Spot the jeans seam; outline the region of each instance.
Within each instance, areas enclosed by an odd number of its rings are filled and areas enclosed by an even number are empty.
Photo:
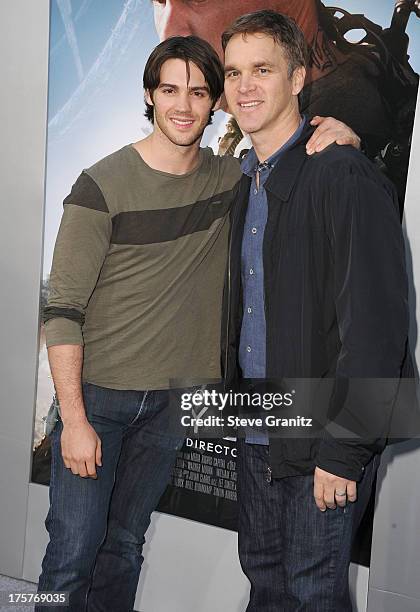
[[[88,600],[92,584],[93,577],[95,569],[95,562],[94,562],[90,572],[90,576],[89,585],[86,592],[85,599],[85,607],[83,612],[87,612],[88,608]],[[111,494],[109,498],[108,507],[108,515],[111,505],[112,496],[116,481],[117,469],[118,469],[119,457],[114,467],[113,476],[113,484],[111,488]],[[100,542],[97,547],[95,556],[93,557],[96,559],[98,555],[100,549],[105,541],[107,534],[108,525],[108,521],[106,521],[104,534]],[[144,398],[143,399],[141,405],[143,404]]]
[[[56,474],[57,472],[57,468],[56,464],[57,460],[53,460],[51,457],[50,475],[49,492],[50,501],[49,516],[49,522],[50,526],[54,526],[54,509],[56,504],[52,503],[51,482],[55,483],[57,478]],[[44,574],[43,578],[45,583],[46,578],[49,579],[50,568],[48,568],[48,571],[44,571],[44,567],[42,567],[41,576],[43,572]],[[61,454],[61,435],[55,442],[58,447],[58,453]],[[50,432],[50,437],[56,427],[58,427],[58,423],[56,423],[54,429]],[[46,521],[43,522],[50,537],[50,533],[46,525]],[[52,453],[52,445],[54,442],[50,442]],[[57,457],[57,454],[54,455]]]
[[[333,578],[331,582],[331,593],[333,600],[336,592],[336,584],[334,580],[334,574],[336,570],[337,566],[338,557],[340,550],[340,546],[338,542],[338,537],[335,537],[335,545],[330,558],[329,569],[330,574]],[[341,532],[343,531],[342,526],[343,528],[346,518],[344,514],[345,513],[341,513],[341,518],[340,522],[341,528]],[[337,528],[336,524],[333,526],[338,530],[337,536],[338,536],[340,531],[340,527]],[[329,510],[333,512],[336,512],[336,510]],[[329,511],[327,508],[326,512]]]
[[[129,424],[128,427],[129,427],[134,424],[136,420],[140,417],[143,411],[144,405],[149,392],[146,390],[141,401],[139,409],[137,414],[134,418]]]

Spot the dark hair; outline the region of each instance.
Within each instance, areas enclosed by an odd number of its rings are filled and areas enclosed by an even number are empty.
[[[211,100],[215,103],[223,92],[224,82],[224,70],[220,60],[216,52],[210,44],[198,37],[194,36],[175,36],[167,39],[159,44],[152,52],[148,59],[144,70],[143,79],[143,85],[144,89],[149,91],[151,98],[153,93],[159,85],[161,68],[166,61],[170,59],[180,59],[186,62],[187,74],[189,78],[189,61],[197,66],[203,74],[208,87]],[[146,102],[146,108],[145,115],[147,119],[153,123],[154,119],[153,114],[153,106]],[[210,116],[210,121],[213,114],[211,111]]]
[[[236,19],[226,31],[222,35],[222,44],[223,50],[225,50],[231,38],[237,34],[247,35],[248,34],[263,33],[273,38],[283,49],[288,63],[288,76],[291,77],[295,69],[301,66],[305,67],[307,63],[308,53],[308,48],[303,33],[292,18],[272,10],[261,10],[253,13],[246,14]]]

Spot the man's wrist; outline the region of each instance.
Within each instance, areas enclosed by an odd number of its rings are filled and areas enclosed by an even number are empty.
[[[87,419],[85,410],[84,406],[82,402],[76,405],[73,403],[67,406],[65,402],[60,402],[60,415],[64,426],[68,425],[81,424],[86,423]]]

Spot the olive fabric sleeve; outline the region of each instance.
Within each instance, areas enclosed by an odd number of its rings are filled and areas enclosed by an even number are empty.
[[[47,346],[66,344],[83,345],[82,325],[83,326],[85,310],[98,279],[100,271],[109,248],[112,227],[109,211],[102,193],[95,181],[84,171],[74,184],[70,194],[64,201],[64,210],[55,246],[51,273],[49,281],[49,297],[44,313]]]

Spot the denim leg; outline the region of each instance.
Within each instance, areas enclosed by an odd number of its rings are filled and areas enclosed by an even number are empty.
[[[313,498],[313,476],[296,476],[275,480],[269,485],[264,479],[264,472],[268,464],[268,447],[241,444],[239,456],[239,547],[241,562],[245,573],[251,581],[251,595],[247,612],[272,612],[280,610],[287,612],[351,612],[348,582],[348,570],[353,539],[368,502],[377,464],[376,459],[366,466],[364,477],[358,485],[358,499],[355,503],[323,513],[318,510]]]
[[[251,585],[250,602],[246,612],[279,612],[279,602],[283,601],[284,587],[284,571],[282,553],[283,548],[281,520],[278,506],[279,502],[277,489],[267,482],[268,454],[268,447],[261,445],[247,444],[241,438],[238,442],[238,524],[238,550],[241,566]]]
[[[95,560],[99,547],[105,536],[110,499],[115,479],[115,473],[120,453],[124,428],[137,416],[144,393],[129,392],[123,396],[114,391],[90,385],[84,385],[83,389],[86,413],[87,417],[102,441],[102,466],[97,466],[97,479],[85,478],[75,475],[65,467],[61,453],[61,434],[63,427],[60,417],[51,435],[52,458],[50,488],[50,508],[45,522],[50,538],[42,564],[42,572],[39,578],[38,591],[70,591],[70,605],[64,609],[74,612],[83,612],[86,608],[87,595]],[[53,610],[54,606],[36,606],[34,611]]]
[[[124,436],[120,458],[117,469],[116,482],[111,501],[107,534],[97,556],[88,603],[88,612],[128,612],[133,609],[143,557],[142,552],[146,531],[150,523],[150,517],[169,482],[176,455],[183,442],[183,432],[173,427],[171,421],[171,406],[168,406],[168,395],[166,391],[156,391],[149,394],[144,409],[134,424],[129,427]]]
[[[324,512],[319,511],[313,499],[313,476],[302,476],[287,478],[277,482],[283,487],[284,502],[283,507],[283,525],[289,525],[293,528],[285,531],[284,545],[287,589],[299,603],[292,611],[304,612],[351,612],[352,608],[350,599],[348,574],[352,547],[356,531],[368,503],[378,463],[376,458],[366,466],[363,478],[358,484],[357,489],[358,500],[354,503],[349,503],[343,508],[338,507],[334,510],[328,509]]]

